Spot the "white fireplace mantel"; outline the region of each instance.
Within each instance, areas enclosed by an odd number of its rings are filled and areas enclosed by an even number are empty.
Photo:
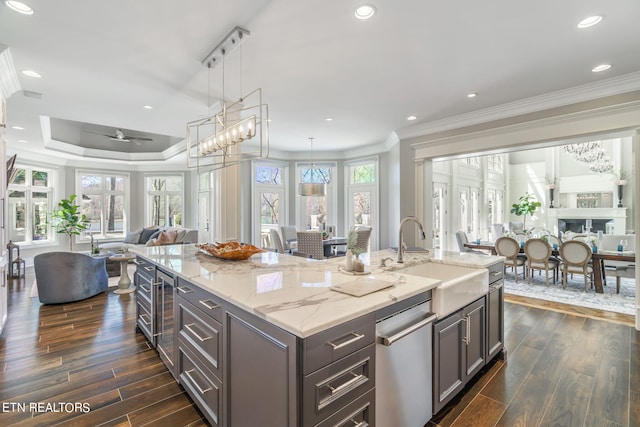
[[[614,234],[626,234],[626,226],[627,210],[626,206],[621,208],[548,208],[548,224],[554,224],[557,232],[557,223],[558,219],[613,219],[614,223]]]

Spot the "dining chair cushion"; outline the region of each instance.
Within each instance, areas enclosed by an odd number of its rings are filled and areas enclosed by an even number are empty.
[[[520,250],[520,247],[517,241],[510,237],[504,236],[497,239],[495,243],[495,247],[497,254],[509,258],[513,258],[517,256]]]
[[[284,248],[279,234],[277,230],[271,228],[270,233],[270,237],[274,246],[275,250],[279,253],[284,253]]]
[[[506,259],[504,262],[505,265],[510,266],[521,266],[525,264],[525,259],[521,258],[517,257],[519,258],[511,259]]]
[[[585,270],[584,271],[583,267],[572,265],[567,265],[566,267],[566,271],[570,273],[584,274],[583,273]],[[593,272],[592,266],[588,265],[586,267],[586,273],[588,274],[592,274]]]
[[[291,249],[290,244],[291,242],[296,241],[297,237],[297,231],[295,226],[286,225],[281,227],[281,235],[283,244],[283,248],[287,251]]]
[[[315,259],[324,259],[324,251],[322,237],[322,233],[315,231],[307,231],[305,232],[297,232],[297,250],[301,253],[309,256]]]

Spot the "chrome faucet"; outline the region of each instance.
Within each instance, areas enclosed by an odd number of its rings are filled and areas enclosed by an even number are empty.
[[[422,225],[419,221],[415,216],[409,216],[404,218],[403,218],[400,224],[399,231],[399,245],[398,250],[397,263],[403,263],[404,244],[403,241],[403,228],[404,224],[410,220],[414,222],[418,225],[420,234],[420,239],[422,240],[427,239]]]
[[[386,257],[380,260],[380,267],[382,268],[387,267],[386,265],[386,261],[393,261],[393,259],[388,257]]]

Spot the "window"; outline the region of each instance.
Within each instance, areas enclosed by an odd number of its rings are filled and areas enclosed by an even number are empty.
[[[274,229],[279,231],[281,225],[287,225],[285,203],[286,192],[285,175],[287,172],[287,168],[285,164],[274,163],[270,162],[255,162],[253,170],[254,172],[254,200],[253,207],[254,228],[255,232],[253,238],[253,242],[260,242],[259,245],[265,248],[275,249],[275,244],[271,241],[270,234],[270,230]]]
[[[346,188],[348,217],[347,218],[347,230],[351,230],[351,227],[360,225],[372,227],[372,233],[370,239],[370,247],[377,250],[378,210],[378,189],[377,170],[378,162],[376,158],[356,161],[345,163]]]
[[[503,155],[488,155],[487,157],[487,161],[488,169],[493,172],[501,174],[504,172],[504,159]]]
[[[324,163],[318,164],[301,163],[297,165],[298,177],[297,182],[302,183],[325,183],[327,190],[326,196],[309,196],[299,197],[297,229],[301,230],[318,230],[321,224],[335,224],[336,218],[335,207],[336,203],[335,198],[335,164]]]
[[[183,227],[183,214],[184,210],[183,201],[183,175],[173,175],[159,176],[155,175],[145,177],[145,182],[147,198],[146,211],[146,219],[145,224],[149,225],[162,226]]]
[[[476,168],[480,168],[480,158],[478,157],[466,157],[468,158],[463,158],[459,160],[461,164],[469,166]]]
[[[50,242],[54,241],[54,235],[48,224],[48,215],[52,208],[53,190],[53,172],[39,167],[25,167],[17,166],[14,180],[9,184],[8,191],[9,208],[7,221],[8,227],[8,238],[16,243],[30,244],[36,242]]]
[[[87,231],[97,238],[114,238],[124,236],[127,228],[126,220],[128,211],[129,178],[128,174],[108,174],[78,171],[77,176],[78,198],[81,203],[81,209],[89,221],[89,226]]]

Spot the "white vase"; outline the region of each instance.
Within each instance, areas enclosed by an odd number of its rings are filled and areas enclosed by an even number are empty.
[[[348,271],[353,271],[353,254],[351,250],[349,248],[346,252],[345,257],[345,270]]]

